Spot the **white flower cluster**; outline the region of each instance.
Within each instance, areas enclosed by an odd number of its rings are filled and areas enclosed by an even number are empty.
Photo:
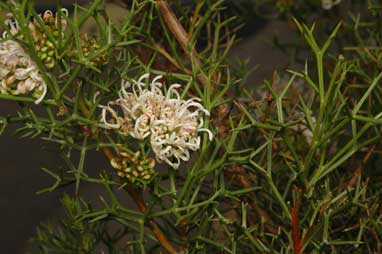
[[[211,140],[213,135],[210,130],[203,128],[203,123],[202,113],[208,116],[209,112],[201,105],[199,97],[186,100],[181,99],[177,89],[181,86],[178,84],[172,84],[164,95],[161,89],[163,84],[159,81],[163,76],[154,77],[148,89],[144,81],[149,79],[149,74],[145,74],[137,81],[133,81],[133,84],[127,81],[123,81],[121,89],[119,93],[119,99],[109,102],[107,106],[100,106],[103,108],[101,121],[109,128],[118,129],[121,134],[128,135],[140,140],[142,140],[149,137],[151,146],[159,162],[163,161],[174,168],[178,168],[181,160],[188,161],[190,157],[190,150],[193,151],[200,149],[200,139],[198,132],[207,132]],[[121,110],[121,116],[115,109],[116,105]],[[126,88],[131,88],[131,92],[127,92]],[[107,116],[111,116],[110,120]],[[175,162],[171,159],[174,158]]]
[[[38,69],[35,63],[16,40],[8,39],[8,33],[4,32],[1,38],[6,40],[0,43],[0,92],[4,94],[10,94],[14,95],[27,94],[32,92],[33,96],[37,98],[35,102],[37,104],[41,102],[47,93],[47,86]],[[7,20],[5,25],[8,25],[12,35],[16,35],[19,31],[19,27],[16,21]]]
[[[321,0],[321,5],[324,10],[328,10],[332,9],[335,5],[337,5],[342,1],[340,0]]]

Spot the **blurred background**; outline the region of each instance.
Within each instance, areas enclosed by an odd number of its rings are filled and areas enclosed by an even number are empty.
[[[13,254],[25,253],[28,239],[34,235],[38,224],[60,215],[62,208],[60,202],[60,197],[62,193],[56,192],[40,195],[35,194],[39,190],[47,187],[54,180],[41,170],[41,167],[52,168],[61,163],[53,151],[38,139],[21,139],[14,136],[12,130],[8,130],[4,135],[0,136],[0,217],[1,222],[0,237],[2,243],[0,253]],[[272,45],[272,40],[276,37],[286,42],[292,39],[293,33],[288,24],[275,19],[267,22],[255,15],[251,16],[251,12],[247,12],[244,26],[241,30],[240,34],[242,38],[231,53],[231,58],[244,60],[248,59],[249,67],[257,66],[256,70],[248,76],[248,83],[254,86],[258,85],[265,79],[270,79],[275,68],[282,70],[288,62],[288,57]],[[103,157],[94,156],[86,158],[89,168],[101,169],[106,167],[108,163]],[[122,18],[124,14],[123,3],[119,1],[110,1],[108,9],[113,13],[113,17]],[[5,115],[18,110],[17,103],[1,101],[0,115]],[[37,0],[38,11],[42,12],[47,9],[55,10],[55,1],[49,0]],[[82,194],[96,197],[96,190],[91,186],[84,186]],[[74,1],[62,0],[66,7],[70,10]],[[87,4],[85,0],[78,0],[77,4]],[[63,189],[62,191],[71,191]]]

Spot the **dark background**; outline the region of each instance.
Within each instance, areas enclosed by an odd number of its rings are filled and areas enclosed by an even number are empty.
[[[40,223],[60,216],[62,212],[60,201],[61,192],[54,192],[37,196],[36,191],[45,188],[55,180],[46,175],[40,168],[44,167],[53,169],[58,167],[60,163],[58,156],[50,151],[49,147],[39,139],[21,139],[13,135],[14,129],[9,128],[0,138],[0,226],[0,253],[13,254],[25,253],[27,242],[35,233],[36,226]],[[274,48],[270,42],[276,33],[282,40],[289,39],[291,33],[287,25],[281,22],[276,21],[265,23],[259,20],[261,26],[254,20],[249,23],[245,29],[247,36],[237,44],[231,54],[231,58],[250,59],[249,66],[259,65],[258,69],[249,78],[248,83],[253,86],[257,86],[263,79],[270,78],[275,67],[281,69],[288,61],[286,56]],[[101,156],[89,156],[86,161],[88,168],[97,170],[107,168],[107,161]],[[4,115],[18,111],[17,103],[0,101],[0,115]],[[54,9],[54,1],[36,1],[40,11],[50,8]],[[83,186],[82,192],[89,196],[96,196],[94,186]],[[62,0],[69,8],[73,1]],[[76,1],[80,4],[87,1]]]

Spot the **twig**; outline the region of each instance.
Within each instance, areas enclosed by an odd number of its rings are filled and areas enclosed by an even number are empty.
[[[248,189],[253,188],[253,184],[251,182],[251,176],[247,174],[243,168],[238,166],[236,166],[229,169],[224,172],[225,176],[231,180],[232,181],[238,184],[244,189]],[[252,202],[249,202],[250,207],[255,210],[258,216],[265,222],[265,226],[269,232],[277,234],[277,229],[273,227],[271,218],[266,211],[257,205],[256,195],[250,195]]]
[[[375,229],[376,228],[370,228],[370,232],[372,236],[377,243],[378,252],[375,253],[381,253],[381,242]],[[370,219],[371,216],[371,211],[368,205],[366,203],[367,214]]]
[[[297,189],[296,191],[297,197],[296,197],[294,206],[291,210],[291,214],[292,218],[291,222],[292,226],[293,246],[293,253],[296,254],[300,254],[302,249],[302,244],[299,232],[299,215],[300,205],[299,190]]]
[[[370,158],[374,151],[376,147],[376,145],[374,145],[369,148],[367,153],[363,159],[364,160],[360,161],[355,171],[353,176],[350,180],[347,186],[348,191],[349,190],[352,190],[357,182],[358,178],[361,176],[362,170],[364,166]]]
[[[189,50],[189,38],[187,33],[182,25],[171,9],[167,1],[165,0],[157,0],[156,2],[158,7],[167,26],[178,42],[186,54],[190,59],[193,64],[195,65],[195,69],[200,69],[201,65],[201,61],[198,52],[194,49]],[[197,77],[204,87],[207,87],[209,84],[208,80],[201,74],[198,74]]]
[[[184,219],[180,222],[179,228],[180,236],[181,243],[179,247],[179,254],[182,254],[186,253],[186,244],[185,244],[187,240],[188,230],[188,226],[187,221],[188,220]]]
[[[177,251],[171,244],[154,219],[151,219],[149,222],[152,230],[156,238],[167,251],[172,254],[178,253]],[[131,185],[127,185],[125,188],[137,205],[139,209],[142,213],[146,213],[147,211],[147,207],[145,203],[141,192],[136,189]]]
[[[196,23],[198,19],[199,14],[202,6],[202,4],[201,0],[197,0],[196,6],[194,10],[193,16],[191,18],[191,25],[189,27],[188,37],[190,38],[192,35],[194,31],[195,26],[196,28]]]
[[[151,229],[155,236],[162,246],[164,248],[171,254],[175,254],[178,253],[177,251],[171,244],[154,219],[152,219],[149,221]],[[125,188],[135,202],[138,207],[138,208],[142,213],[146,213],[148,209],[146,205],[141,192],[136,189],[131,185],[127,185]],[[110,151],[110,149],[106,147],[102,147],[102,150],[108,159],[111,160],[115,158],[114,154]]]
[[[166,0],[157,0],[156,2],[167,26],[172,33],[175,37],[185,53],[190,57],[192,57],[192,59],[194,63],[196,68],[198,68],[201,66],[201,62],[198,54],[194,48],[190,53],[189,50],[189,39],[187,33],[171,9]]]

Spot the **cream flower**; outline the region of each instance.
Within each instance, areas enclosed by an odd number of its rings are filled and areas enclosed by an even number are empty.
[[[324,10],[328,10],[332,9],[335,5],[337,5],[342,1],[340,0],[321,0],[321,5]]]
[[[162,91],[161,75],[155,78],[147,88],[144,80],[148,80],[150,74],[145,74],[137,81],[133,81],[133,84],[127,81],[123,81],[119,95],[119,99],[110,102],[105,106],[100,106],[103,108],[101,121],[109,128],[114,129],[118,129],[121,134],[128,135],[139,140],[148,138],[158,161],[163,161],[174,168],[178,168],[181,160],[188,161],[190,157],[190,151],[197,151],[200,147],[200,137],[197,132],[207,132],[211,140],[213,135],[210,130],[202,128],[203,124],[202,114],[209,115],[209,112],[203,107],[198,98],[194,98],[187,100],[181,99],[177,89],[181,86],[178,84],[172,84],[165,95]],[[120,109],[122,115],[117,113],[116,106]],[[126,91],[129,87],[131,92]]]
[[[10,39],[0,43],[0,93],[16,95],[33,93],[33,96],[37,98],[35,102],[37,104],[41,103],[47,92],[47,85],[41,76],[37,67],[34,62],[17,41]],[[19,31],[19,27],[16,21],[7,20],[5,24],[9,26],[9,32],[16,37]],[[2,37],[2,39],[7,39],[9,33],[5,32]]]

